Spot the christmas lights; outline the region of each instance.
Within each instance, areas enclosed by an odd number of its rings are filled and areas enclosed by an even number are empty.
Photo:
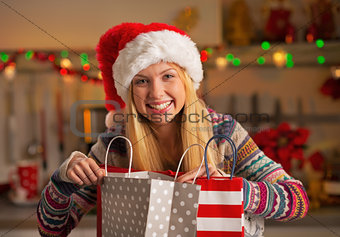
[[[96,77],[90,77],[87,73],[91,69],[90,65],[88,61],[88,56],[85,52],[80,55],[82,67],[82,70],[78,70],[72,69],[73,63],[68,57],[69,55],[68,51],[64,50],[60,52],[60,56],[54,53],[47,53],[43,51],[39,51],[27,50],[19,49],[11,55],[4,52],[0,52],[0,58],[2,62],[0,62],[0,72],[4,72],[6,78],[13,79],[16,69],[16,62],[19,56],[24,55],[26,60],[33,60],[43,62],[49,62],[54,70],[62,76],[70,75],[74,76],[78,76],[84,82],[89,82],[95,84],[102,84],[102,79],[100,74]]]

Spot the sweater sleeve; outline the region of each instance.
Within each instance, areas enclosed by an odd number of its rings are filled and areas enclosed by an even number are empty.
[[[236,121],[232,117],[228,115],[219,120],[215,120],[214,133],[222,133],[231,137],[237,148],[237,160],[235,170],[236,175],[244,178],[244,206],[245,212],[255,214],[268,219],[273,219],[285,221],[303,218],[307,213],[309,205],[309,201],[305,190],[302,183],[287,174],[283,169],[281,165],[275,162],[265,155],[258,147],[243,127]],[[230,172],[231,167],[232,151],[228,143],[223,139],[219,141],[218,145],[224,147],[222,149],[227,161],[224,162],[224,171]]]
[[[73,152],[69,158],[53,173],[48,184],[42,192],[40,201],[37,208],[38,229],[41,236],[67,236],[73,228],[75,228],[83,216],[96,205],[97,192],[97,188],[95,185],[87,186],[80,186],[70,182],[66,175],[67,166],[71,158],[75,155],[85,155],[79,152]],[[96,142],[91,148],[88,157],[95,160],[97,164],[102,164],[104,160],[107,148],[110,141],[114,136],[118,135],[116,128],[110,128],[104,133],[100,134]],[[109,164],[124,168],[128,163],[126,157],[126,149],[124,141],[125,140],[119,139],[110,146],[110,148],[108,156]]]
[[[81,186],[60,180],[59,169],[53,173],[48,184],[42,192],[42,196],[37,208],[38,229],[41,236],[67,236],[75,226],[77,226],[83,215],[93,208],[96,203],[96,186]]]

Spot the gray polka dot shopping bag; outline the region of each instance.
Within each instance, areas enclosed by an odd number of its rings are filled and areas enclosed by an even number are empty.
[[[151,236],[196,236],[197,215],[200,185],[174,182],[174,177],[160,173],[145,171],[131,172],[132,162],[132,148],[131,143],[125,136],[117,136],[110,141],[107,150],[105,160],[105,171],[106,175],[103,180],[103,185],[98,185],[97,198],[97,236],[105,237],[110,236],[128,237]],[[130,144],[130,162],[128,172],[124,172],[120,169],[116,167],[108,167],[107,163],[108,151],[111,144],[116,138],[123,138]],[[183,153],[179,166],[180,166],[185,154],[191,146]]]

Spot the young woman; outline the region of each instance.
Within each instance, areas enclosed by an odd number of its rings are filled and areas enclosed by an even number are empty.
[[[118,139],[108,148],[109,141],[115,136],[120,135],[128,136],[133,145],[133,168],[141,170],[161,171],[176,169],[180,158],[186,148],[197,143],[204,145],[213,135],[223,134],[232,138],[238,150],[236,168],[236,175],[244,178],[244,208],[246,215],[246,232],[259,237],[263,234],[263,218],[270,218],[280,220],[291,220],[304,217],[308,210],[308,198],[301,182],[291,177],[282,169],[281,165],[274,162],[259,149],[244,129],[231,116],[219,114],[209,108],[197,97],[196,92],[203,77],[200,55],[195,45],[184,32],[172,26],[159,23],[147,25],[136,23],[124,23],[108,30],[101,38],[97,48],[97,56],[103,77],[107,108],[110,112],[107,118],[108,131],[102,134],[87,156],[79,152],[73,152],[70,156],[52,176],[50,182],[42,192],[42,197],[37,210],[40,235],[49,236],[65,236],[78,224],[82,216],[88,212],[96,203],[96,186],[101,180],[104,174],[103,170],[99,168],[105,157],[106,150],[109,149],[109,164],[120,167],[128,167],[128,149],[124,140]],[[208,149],[209,171],[214,176],[223,176],[230,171],[232,153],[229,144],[220,138]],[[176,180],[182,182],[191,182],[201,161],[203,151],[193,147],[184,159],[181,171],[186,172]],[[117,108],[126,105],[126,109],[119,112]],[[199,175],[204,176],[206,171],[203,167]]]

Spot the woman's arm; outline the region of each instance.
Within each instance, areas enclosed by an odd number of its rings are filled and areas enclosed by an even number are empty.
[[[71,231],[79,222],[83,215],[87,213],[96,203],[96,185],[82,187],[76,184],[60,180],[59,169],[54,172],[49,183],[42,192],[42,196],[37,208],[38,228],[41,236],[67,236]]]
[[[236,175],[244,178],[244,206],[246,212],[255,214],[267,218],[279,220],[290,220],[302,218],[308,213],[309,201],[306,192],[301,182],[291,177],[283,170],[281,165],[268,158],[257,146],[247,132],[243,129],[241,125],[229,116],[225,116],[214,121],[214,133],[225,134],[231,137],[235,144],[238,150],[237,159],[235,170]],[[231,167],[231,149],[228,144],[221,141],[219,144],[220,149],[229,161],[224,164],[224,170],[229,172]]]
[[[76,168],[72,163],[73,160],[85,161],[85,164],[92,163],[92,167],[96,164],[98,165],[103,163],[105,156],[108,144],[113,137],[117,135],[114,127],[109,129],[98,137],[97,142],[91,148],[88,157],[80,152],[73,152],[69,158],[59,167],[52,176],[49,183],[43,190],[41,199],[38,205],[37,210],[38,225],[39,231],[42,236],[66,236],[79,222],[84,214],[93,208],[96,203],[96,185],[89,185],[81,186],[75,183],[83,184],[93,180],[88,179],[83,182],[79,182],[75,176],[76,172],[68,172],[70,167]],[[126,152],[125,141],[121,139],[117,139],[111,146],[108,158],[109,164],[124,168],[128,163],[126,156]],[[94,169],[94,173],[99,170]]]

